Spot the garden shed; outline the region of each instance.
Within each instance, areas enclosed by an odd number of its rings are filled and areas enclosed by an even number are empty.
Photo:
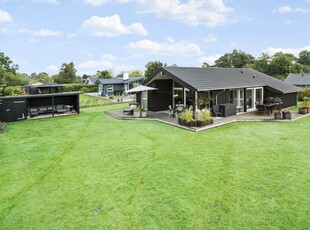
[[[64,93],[42,94],[19,96],[0,97],[0,121],[5,122],[9,122],[16,121],[25,120],[29,118],[44,117],[52,117],[65,114],[79,114],[80,110],[79,105],[79,92],[74,92],[70,93]]]

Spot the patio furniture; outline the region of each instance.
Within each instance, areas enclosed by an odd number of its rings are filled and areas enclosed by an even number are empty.
[[[174,117],[174,111],[171,105],[167,106],[169,107],[169,117]]]
[[[228,103],[224,104],[219,104],[219,112],[223,114],[221,115],[224,117],[232,116],[237,114],[236,105],[232,103]]]
[[[56,105],[56,112],[59,113],[63,113],[67,112],[66,106],[63,104],[60,104]]]
[[[259,114],[265,114],[266,112],[266,108],[264,104],[257,103],[256,106],[256,113]]]
[[[218,116],[222,116],[223,114],[221,110],[220,112],[220,108],[219,105],[213,105],[212,109],[213,115],[213,116],[217,117]]]
[[[134,110],[138,105],[138,103],[136,102],[131,102],[133,103],[129,103],[129,108],[123,110],[123,114],[132,115],[133,115]]]

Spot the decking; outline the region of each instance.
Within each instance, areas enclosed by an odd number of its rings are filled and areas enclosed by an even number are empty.
[[[154,120],[171,125],[184,129],[195,132],[201,131],[217,127],[235,122],[249,121],[256,122],[289,122],[297,120],[306,116],[310,115],[310,114],[297,114],[299,113],[291,110],[291,115],[292,119],[274,119],[274,114],[269,115],[265,114],[259,115],[254,111],[252,112],[240,113],[236,115],[227,117],[214,117],[214,123],[210,125],[203,127],[189,127],[183,126],[178,124],[178,119],[169,116],[169,112],[165,111],[156,112],[148,111],[148,116],[145,118],[136,118],[132,115],[125,115],[122,110],[113,110],[111,111],[106,111],[105,113],[117,119],[130,120]]]

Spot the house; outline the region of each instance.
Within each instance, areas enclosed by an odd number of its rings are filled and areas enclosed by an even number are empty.
[[[120,94],[124,91],[128,90],[133,87],[134,82],[135,83],[140,83],[143,81],[144,77],[133,77],[129,78],[129,74],[128,72],[124,72],[122,77],[113,78],[107,79],[98,79],[95,84],[98,84],[98,93],[103,96],[108,96],[113,95]]]
[[[138,100],[142,99],[143,106],[152,111],[160,111],[167,110],[169,105],[174,106],[181,104],[188,106],[192,105],[195,110],[197,107],[197,99],[202,98],[210,98],[210,105],[234,105],[237,112],[246,112],[255,109],[256,102],[262,102],[267,97],[278,97],[282,99],[283,103],[283,107],[289,107],[297,105],[297,93],[302,89],[252,69],[246,68],[203,68],[181,67],[163,67],[142,83],[145,85],[159,89],[154,91],[146,91],[137,97]]]
[[[310,87],[310,73],[293,73],[295,74],[291,74],[286,78],[285,82],[299,87]]]
[[[44,94],[57,93],[61,93],[62,91],[62,84],[54,83],[43,83],[39,84],[29,85],[23,86],[23,90],[25,94],[31,94],[29,95],[38,94]]]
[[[86,79],[84,84],[87,85],[93,85],[97,83],[95,82],[99,79],[95,77],[97,76],[95,75],[93,76],[91,76]]]

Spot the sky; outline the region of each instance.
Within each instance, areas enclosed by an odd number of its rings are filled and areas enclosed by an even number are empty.
[[[99,70],[112,69],[115,76],[123,71],[130,71],[137,69],[144,71],[147,63],[151,61],[160,61],[169,65],[176,65],[186,67],[201,67],[203,62],[211,64],[222,55],[235,49],[243,51],[257,57],[266,52],[272,55],[279,51],[293,53],[296,57],[301,50],[310,50],[310,0],[158,0],[0,0],[0,51],[11,58],[14,63],[19,65],[19,71],[26,74],[45,72],[51,75],[58,73],[61,65],[72,61],[75,65],[78,75],[89,74],[94,74]]]

